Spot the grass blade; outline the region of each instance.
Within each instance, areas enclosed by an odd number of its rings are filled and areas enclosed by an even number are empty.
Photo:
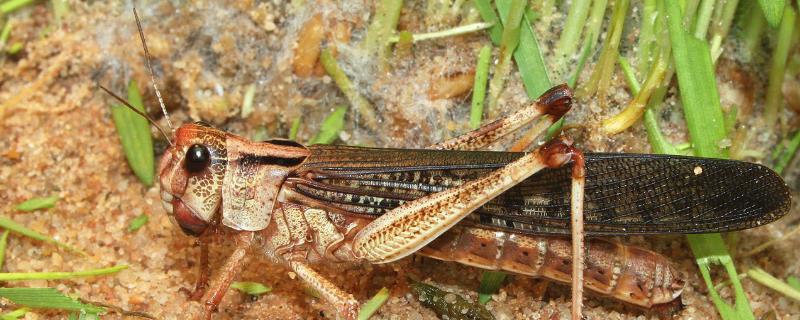
[[[119,265],[112,267],[71,272],[39,272],[17,273],[0,273],[0,281],[10,281],[33,280],[54,280],[67,279],[79,277],[85,277],[106,275],[116,273],[129,267],[126,265]]]
[[[789,276],[786,281],[788,285],[795,289],[796,290],[800,291],[800,278],[799,278],[795,276]]]
[[[29,310],[29,308],[23,307],[24,308],[19,308],[10,312],[0,315],[0,320],[13,320],[18,319],[24,316]]]
[[[534,19],[527,12],[522,20],[519,37],[519,43],[514,54],[514,59],[517,65],[524,87],[529,98],[534,99],[552,87],[553,85],[549,77],[537,39],[530,23]],[[511,8],[511,0],[497,0],[497,7],[498,11],[503,18]]]
[[[301,116],[293,120],[290,130],[289,134],[288,139],[293,141],[297,139],[297,136],[301,122],[302,116]]]
[[[139,229],[143,226],[149,221],[149,217],[145,214],[141,214],[132,220],[131,221],[128,227],[128,232],[133,232]]]
[[[796,289],[790,285],[776,278],[760,268],[756,267],[747,271],[747,275],[752,279],[757,282],[782,294],[785,296],[800,302],[800,290]]]
[[[271,292],[272,288],[257,282],[233,282],[230,287],[238,290],[249,295],[253,295],[257,296],[266,293]]]
[[[9,230],[4,230],[2,236],[0,236],[0,270],[1,270],[5,260],[5,255],[7,247],[8,239],[10,232]]]
[[[778,33],[777,44],[773,52],[771,66],[769,72],[769,81],[767,89],[764,113],[764,119],[769,128],[773,128],[778,120],[778,116],[783,110],[783,96],[782,91],[784,76],[786,69],[786,64],[791,47],[792,37],[795,27],[796,13],[791,7],[787,7],[783,14],[783,18],[780,24],[780,28]]]
[[[378,121],[373,107],[368,100],[359,94],[336,61],[327,47],[321,52],[320,61],[327,73],[331,77],[342,92],[350,102],[352,106],[357,113],[358,117],[364,121],[367,128],[374,130],[378,129]]]
[[[336,140],[344,126],[344,118],[348,108],[345,106],[339,106],[324,120],[317,135],[308,144],[329,144]]]
[[[720,158],[727,158],[727,151],[719,148],[719,142],[726,137],[725,123],[716,86],[716,80],[708,45],[703,41],[696,38],[683,28],[679,3],[675,0],[665,0],[660,7],[661,11],[667,13],[667,21],[675,68],[677,74],[681,100],[694,151],[697,156]],[[713,301],[723,319],[754,319],[754,318],[734,265],[720,234],[692,235],[686,236]],[[712,264],[721,264],[731,280],[734,291],[734,306],[730,306],[722,300],[711,279],[710,268]]]
[[[83,251],[81,250],[55,240],[23,226],[6,217],[0,216],[0,227],[18,234],[25,236],[48,243],[50,243],[60,247],[79,254],[84,256],[88,255]]]
[[[412,42],[455,36],[474,32],[491,28],[493,24],[485,22],[480,22],[460,26],[445,30],[433,32],[417,34],[411,34],[412,38]],[[401,35],[396,35],[389,38],[389,42],[394,43],[400,42]]]
[[[509,9],[505,12],[499,10],[500,16],[503,23],[504,27],[500,43],[500,50],[497,65],[496,63],[494,74],[489,84],[489,102],[488,109],[490,118],[495,118],[498,112],[497,107],[499,102],[499,98],[504,88],[505,81],[511,69],[511,59],[515,49],[519,43],[520,33],[520,25],[525,9],[526,1],[521,0],[510,0]]]
[[[762,10],[763,14],[770,26],[774,28],[778,27],[784,14],[784,9],[786,6],[785,0],[757,0]]]
[[[376,293],[373,297],[362,306],[358,316],[358,320],[367,320],[389,299],[390,293],[387,288],[384,287]]]
[[[474,82],[471,106],[470,119],[470,127],[473,129],[477,129],[480,125],[483,113],[485,96],[489,70],[489,64],[491,56],[491,47],[487,45],[482,48],[479,53]]]
[[[154,154],[152,138],[150,131],[150,126],[147,120],[124,106],[120,105],[113,105],[111,109],[113,120],[122,144],[123,150],[129,165],[134,173],[145,186],[152,186],[154,181]],[[146,112],[142,102],[141,95],[135,81],[131,80],[128,87],[128,100],[132,106],[141,112]]]
[[[493,25],[489,30],[490,38],[495,45],[499,44],[502,36],[503,30],[502,26],[491,4],[491,0],[475,0],[475,6],[482,18],[486,23],[490,23]]]
[[[485,271],[482,275],[480,286],[478,290],[479,296],[478,300],[480,304],[485,304],[491,300],[491,295],[498,291],[506,277],[506,273],[502,272],[492,271]]]
[[[48,197],[36,198],[32,198],[23,202],[16,206],[16,210],[28,212],[43,209],[49,209],[54,207],[56,203],[60,198],[57,196],[50,196]]]
[[[15,304],[33,308],[66,310],[71,311],[81,311],[89,313],[97,313],[104,312],[105,309],[92,305],[82,303],[65,295],[54,288],[0,288],[0,297],[3,297],[15,303]]]

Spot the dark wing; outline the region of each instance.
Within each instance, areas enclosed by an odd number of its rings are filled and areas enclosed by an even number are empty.
[[[591,154],[586,154],[585,229],[589,235],[610,235],[719,232],[751,228],[771,222],[786,214],[791,202],[789,189],[777,174],[762,165],[737,161],[677,156],[630,154]],[[312,146],[312,154],[293,177],[287,180],[286,187],[327,207],[358,215],[377,216],[403,203],[477,178],[518,158],[522,153],[380,149],[336,146]],[[543,170],[494,199],[466,218],[480,225],[522,233],[543,234],[569,234],[570,165],[562,168]]]

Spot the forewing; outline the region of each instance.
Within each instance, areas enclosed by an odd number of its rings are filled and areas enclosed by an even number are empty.
[[[790,204],[790,190],[776,173],[761,165],[737,161],[677,156],[626,154],[590,154],[586,154],[585,231],[591,235],[721,232],[755,227],[776,220],[788,211]],[[312,153],[296,176],[288,180],[286,185],[294,191],[329,208],[360,215],[377,216],[405,202],[431,193],[458,186],[518,158],[521,153],[382,149],[314,146]],[[480,208],[468,218],[470,222],[499,229],[531,234],[569,234],[570,166],[556,169],[548,169],[536,174]]]

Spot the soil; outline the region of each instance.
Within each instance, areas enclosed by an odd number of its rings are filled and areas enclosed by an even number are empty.
[[[115,101],[96,87],[100,83],[121,94],[130,80],[138,82],[150,111],[166,127],[151,86],[130,4],[70,2],[70,14],[58,25],[46,4],[36,4],[9,15],[15,26],[9,41],[25,43],[21,53],[0,57],[0,208],[3,216],[90,253],[87,258],[23,236],[11,235],[3,272],[74,271],[124,264],[130,267],[114,275],[54,281],[24,281],[4,283],[10,287],[54,287],[70,295],[148,313],[160,319],[182,319],[199,312],[203,305],[188,299],[182,288],[193,288],[200,254],[195,241],[173,225],[161,206],[158,187],[145,187],[129,170],[108,107]],[[374,9],[369,2],[309,4],[304,1],[241,2],[233,5],[213,1],[196,3],[150,3],[138,8],[161,89],[173,123],[203,120],[221,128],[257,140],[287,136],[294,120],[302,116],[297,141],[309,142],[324,119],[336,106],[349,102],[319,65],[309,77],[297,76],[291,64],[304,22],[321,13],[326,30],[341,30],[344,41],[334,44],[326,34],[323,44],[336,47],[337,59],[359,92],[371,102],[381,119],[376,128],[368,128],[360,116],[350,113],[336,143],[383,147],[420,147],[468,131],[469,94],[433,101],[428,94],[432,82],[473,71],[479,49],[490,42],[484,32],[414,44],[412,50],[392,59],[388,69],[379,69],[359,45]],[[409,274],[474,301],[481,273],[480,269],[416,257],[389,264],[348,267],[322,266],[319,271],[364,302],[382,287],[391,289],[391,297],[372,319],[429,319],[437,317],[410,293],[404,280]],[[289,270],[254,254],[240,280],[264,282],[273,290],[257,299],[230,289],[215,316],[220,319],[302,319],[337,318],[331,306],[308,292]],[[770,154],[777,139],[759,126],[768,59],[762,57],[743,63],[734,44],[726,45],[717,74],[724,106],[731,106],[726,99],[752,101],[738,121],[751,132],[746,148],[754,154]],[[567,131],[584,150],[618,152],[650,152],[642,124],[612,137],[600,132],[599,121],[619,111],[631,98],[621,74],[614,74],[611,91],[602,106],[598,100],[581,98],[566,119],[573,129]],[[513,275],[486,306],[499,319],[567,319],[569,315],[569,289],[540,280]],[[794,228],[800,216],[795,208],[787,217],[768,226],[736,233],[738,244],[731,249],[740,272],[756,265],[779,278],[800,274],[800,236],[787,239],[749,258],[741,254]],[[713,319],[718,317],[684,236],[624,237],[623,242],[648,248],[670,257],[688,280],[682,299],[684,307],[674,315],[680,319]],[[447,14],[434,4],[405,3],[397,29],[420,33],[481,21],[474,9]],[[800,303],[745,278],[742,282],[756,317],[763,319],[800,319]],[[585,312],[589,319],[632,319],[652,316],[608,299],[588,297]],[[685,125],[673,88],[658,115],[665,133],[677,144],[687,140]],[[511,72],[499,104],[499,114],[515,110],[529,99],[515,70]],[[547,61],[567,11],[558,11],[536,26]],[[21,213],[13,208],[26,199],[57,194],[61,199],[53,209]],[[219,267],[231,246],[220,240],[211,253],[212,270]],[[256,87],[252,110],[243,119],[241,105],[249,85]],[[36,310],[25,315],[27,319],[64,318],[65,313]],[[127,230],[131,220],[143,213],[150,217],[148,224],[133,233]],[[158,155],[166,147],[165,139],[153,130]],[[570,75],[575,63],[551,68]],[[591,61],[580,78],[586,82],[594,65]],[[711,270],[719,283],[726,278],[719,268]],[[3,313],[15,308],[6,301],[0,304]],[[725,286],[720,293],[729,300],[733,291]],[[567,78],[556,72],[551,79]],[[625,30],[634,38],[636,30]]]

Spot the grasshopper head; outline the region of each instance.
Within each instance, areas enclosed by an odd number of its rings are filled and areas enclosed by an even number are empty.
[[[165,152],[160,161],[158,171],[162,202],[164,207],[176,224],[188,235],[200,236],[215,219],[215,215],[220,207],[222,198],[221,193],[227,160],[227,151],[225,147],[225,133],[200,122],[193,124],[185,124],[176,130],[174,145]]]

